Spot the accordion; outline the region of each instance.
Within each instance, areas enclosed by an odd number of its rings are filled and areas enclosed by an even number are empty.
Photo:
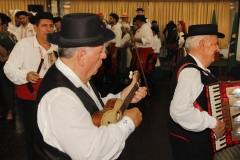
[[[225,123],[226,129],[225,135],[221,138],[217,140],[215,140],[215,136],[213,132],[211,130],[212,147],[214,152],[215,152],[224,148],[240,143],[240,81],[231,81],[227,82],[219,82],[207,85],[206,88],[206,93],[208,109],[208,113],[213,116],[217,118]]]

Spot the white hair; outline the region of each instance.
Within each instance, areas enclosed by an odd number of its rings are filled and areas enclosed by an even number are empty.
[[[68,59],[69,58],[73,57],[79,50],[84,50],[88,53],[92,53],[92,47],[70,47],[72,48],[68,47],[60,47],[59,45],[58,49],[59,57],[63,57]]]
[[[205,40],[211,37],[213,35],[199,35],[197,36],[191,36],[186,39],[185,44],[185,48],[188,50],[194,47],[200,46],[199,45],[200,40],[203,40],[201,39]]]

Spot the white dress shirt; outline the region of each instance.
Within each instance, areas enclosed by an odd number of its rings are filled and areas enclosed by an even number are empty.
[[[178,76],[178,81],[170,107],[170,114],[173,120],[185,129],[191,131],[195,132],[199,132],[204,130],[207,128],[213,129],[216,126],[217,122],[215,118],[211,116],[205,111],[200,112],[197,108],[193,107],[193,104],[202,91],[204,86],[201,82],[201,78],[200,71],[194,68],[184,68],[180,73],[179,78]],[[205,70],[210,71],[203,67],[203,66],[198,59],[190,54],[189,55],[193,57],[196,62],[198,66]]]
[[[69,155],[73,160],[108,160],[117,158],[122,151],[125,145],[125,141],[127,138],[135,129],[134,124],[130,118],[125,115],[122,120],[116,124],[111,124],[108,126],[100,126],[99,128],[93,124],[91,116],[75,93],[69,89],[64,87],[58,87],[46,93],[41,100],[38,106],[37,121],[39,128],[45,142],[50,145]],[[101,111],[102,107],[88,82],[88,87],[84,85],[77,75],[59,59],[55,63],[58,69],[77,87],[82,87],[93,99]],[[119,97],[120,93],[116,95],[110,94],[103,99],[104,103],[110,98],[114,98]]]
[[[158,36],[159,35],[155,35],[153,38],[153,46],[152,46],[154,53],[160,53],[161,43],[160,37],[159,39]]]
[[[50,66],[51,66],[50,61],[49,55],[53,55],[53,51],[57,51],[58,47],[55,45],[51,45],[50,49],[46,51],[38,42],[35,35],[31,37],[25,38],[20,40],[15,46],[12,51],[7,62],[6,63],[4,67],[4,71],[9,80],[18,85],[24,84],[28,82],[26,79],[27,73],[31,71],[37,71],[39,65],[41,60],[41,56],[45,57],[44,58],[44,61],[42,67],[42,68],[39,74],[40,78],[42,78],[45,74]],[[41,54],[40,52],[41,49]]]
[[[122,32],[121,27],[120,29],[119,25],[115,24],[117,25],[114,25],[111,29],[114,33],[116,37],[110,41],[113,43],[116,43],[115,47],[121,47]]]
[[[27,23],[29,24],[24,28],[22,25],[17,28],[16,31],[20,38],[20,39],[33,36],[36,35],[35,30],[34,32],[34,27],[31,23]]]
[[[124,47],[124,44],[127,42],[131,43],[130,37],[131,38],[129,33],[127,33],[125,34],[124,35],[121,41],[121,47]],[[132,55],[132,51],[131,53],[130,47],[127,47],[127,62],[126,67],[130,67],[131,63]]]
[[[152,31],[150,27],[147,23],[144,23],[136,32],[135,36],[133,37],[138,38],[140,38],[142,41],[142,43],[136,42],[136,47],[139,48],[148,48],[152,47],[153,43],[152,45],[153,41],[153,36]]]
[[[179,33],[178,47],[179,48],[181,48],[182,47],[184,42],[185,42],[184,37],[181,37],[185,34],[182,32]]]

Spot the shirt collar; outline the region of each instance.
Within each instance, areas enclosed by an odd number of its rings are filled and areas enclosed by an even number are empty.
[[[204,67],[200,61],[194,56],[189,53],[188,53],[196,62],[198,66],[204,70],[208,71],[209,73],[210,71],[210,70]]]
[[[30,21],[27,26],[25,28],[28,27],[28,29],[31,24]],[[22,25],[19,27],[24,28]]]
[[[56,67],[72,82],[77,88],[85,86],[79,77],[66,65],[65,65],[60,59],[59,57],[55,63]],[[89,82],[87,84],[89,87]]]
[[[34,35],[33,38],[33,47],[36,48],[41,47],[42,49],[42,47],[38,42],[36,38],[36,35]],[[51,48],[56,51],[57,51],[57,46],[50,43],[51,45],[50,50]]]

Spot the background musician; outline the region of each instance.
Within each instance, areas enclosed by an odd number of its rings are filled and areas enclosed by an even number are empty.
[[[38,93],[34,111],[34,122],[35,144],[37,152],[37,159],[94,159],[98,160],[103,159],[116,159],[122,151],[124,147],[127,138],[141,122],[142,119],[141,112],[136,108],[124,111],[124,118],[117,123],[98,127],[93,124],[91,115],[97,111],[102,110],[104,105],[109,98],[119,98],[124,99],[129,93],[131,89],[136,82],[136,78],[133,79],[132,83],[121,92],[115,95],[109,94],[104,98],[101,97],[90,80],[92,76],[96,74],[106,55],[104,47],[104,43],[114,38],[114,34],[110,29],[102,28],[99,22],[99,17],[95,14],[80,13],[70,14],[64,16],[62,22],[62,28],[60,32],[56,32],[48,35],[48,41],[59,46],[59,57],[54,65],[49,69],[42,82]],[[136,103],[146,96],[146,87],[140,87],[134,96],[131,102]]]
[[[215,59],[214,58],[215,53],[219,51],[218,38],[225,38],[224,34],[218,32],[217,25],[211,24],[205,24],[201,25],[193,25],[188,28],[189,33],[184,35],[186,42],[185,46],[188,50],[188,55],[181,60],[174,71],[171,83],[171,91],[172,99],[170,107],[170,115],[171,117],[168,126],[170,133],[170,142],[174,159],[179,160],[187,159],[192,160],[211,160],[213,155],[212,146],[211,148],[210,129],[215,133],[217,139],[223,136],[225,132],[225,124],[218,119],[208,114],[207,109],[206,91],[205,89],[206,85],[210,83],[216,82],[215,77],[210,74],[207,68]],[[192,64],[185,65],[190,62]]]
[[[32,25],[29,21],[29,14],[25,11],[18,11],[16,14],[17,19],[18,17],[19,22],[21,25],[15,30],[18,35],[20,38],[21,39],[32,36],[33,36],[37,33],[35,33],[33,23]]]
[[[4,122],[5,124],[9,124],[13,122],[14,117],[13,116],[13,112],[15,111],[14,106],[14,84],[8,79],[4,73],[3,68],[3,67],[8,59],[11,51],[11,49],[7,49],[9,48],[0,42],[0,86],[1,98],[2,102],[4,105],[7,113]],[[4,31],[6,34],[11,40],[10,42],[7,42],[7,44],[12,42],[15,44],[17,43],[17,39],[15,35],[10,32],[6,30],[4,30],[3,26],[8,24],[10,19],[11,18],[2,13],[0,13],[0,30],[3,34]],[[0,114],[1,116],[1,112]]]
[[[53,50],[57,51],[57,46],[53,45],[48,42],[46,37],[48,33],[53,33],[53,14],[46,12],[38,12],[35,16],[30,19],[30,23],[34,24],[34,28],[36,35],[22,39],[16,44],[11,53],[7,62],[4,67],[4,71],[9,80],[16,84],[16,92],[17,96],[16,101],[23,121],[25,136],[28,158],[29,159],[35,159],[35,152],[33,144],[33,138],[34,140],[32,124],[33,114],[33,108],[35,101],[35,95],[31,93],[27,85],[29,81],[32,87],[35,92],[37,92],[42,79],[45,74],[51,65],[50,63],[52,59],[49,56],[49,54],[53,55]],[[39,74],[37,72],[41,59],[44,59],[44,61]]]

